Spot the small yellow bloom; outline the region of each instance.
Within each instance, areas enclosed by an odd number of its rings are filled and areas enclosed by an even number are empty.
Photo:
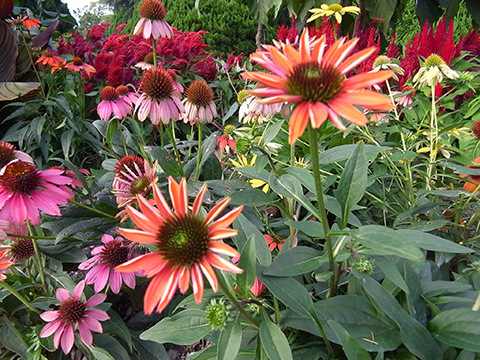
[[[264,193],[268,193],[269,189],[269,184],[266,182],[262,180],[258,179],[253,179],[248,181],[251,184],[252,188],[258,188],[262,187],[262,189],[261,189]]]
[[[244,155],[242,155],[238,157],[238,161],[231,159],[230,160],[233,165],[238,168],[253,167],[257,158],[257,155],[254,155],[251,160],[250,163]]]
[[[320,8],[316,8],[308,10],[314,14],[306,22],[310,22],[322,16],[330,17],[334,16],[339,25],[342,21],[342,16],[347,13],[351,13],[357,16],[360,12],[360,8],[355,6],[347,6],[343,7],[338,4],[334,4],[330,5],[322,4]]]

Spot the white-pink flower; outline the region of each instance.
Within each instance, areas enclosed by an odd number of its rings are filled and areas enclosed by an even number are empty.
[[[134,243],[127,244],[121,236],[114,238],[110,235],[104,234],[101,240],[104,245],[94,248],[91,252],[93,257],[81,263],[78,268],[81,270],[90,270],[86,275],[85,280],[87,284],[94,284],[94,289],[96,293],[102,291],[108,283],[113,293],[117,294],[120,292],[123,281],[129,287],[135,289],[135,275],[132,273],[123,273],[117,272],[114,268],[132,259],[132,252],[134,247]]]
[[[118,118],[123,119],[132,112],[132,101],[127,97],[128,101],[121,97],[115,88],[110,86],[105,86],[100,93],[100,97],[101,101],[97,107],[97,112],[101,119],[105,121],[109,120],[112,114]]]
[[[81,280],[75,288],[72,295],[65,288],[58,288],[56,292],[56,297],[61,303],[57,310],[43,312],[40,316],[44,321],[49,322],[41,331],[39,337],[44,338],[54,335],[54,345],[57,349],[61,346],[64,353],[68,354],[71,350],[73,346],[75,338],[75,331],[78,330],[80,338],[86,345],[91,346],[93,341],[92,331],[101,333],[103,330],[100,321],[108,320],[110,317],[105,311],[92,308],[104,302],[106,298],[106,294],[96,294],[85,301],[82,297],[85,286],[85,281]]]
[[[162,37],[173,38],[173,31],[170,25],[165,21],[166,15],[166,11],[162,2],[158,0],[145,0],[140,7],[139,12],[141,18],[136,25],[134,29],[134,34],[136,35],[142,33],[145,39],[149,39],[152,37],[155,39],[164,38]]]

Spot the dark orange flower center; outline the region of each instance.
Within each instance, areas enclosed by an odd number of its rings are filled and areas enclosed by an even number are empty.
[[[185,266],[190,267],[195,264],[197,264],[203,259],[207,252],[209,239],[208,234],[208,227],[199,217],[189,214],[182,218],[177,218],[166,222],[159,227],[157,235],[158,242],[156,245],[158,252],[163,255],[165,259],[175,266]]]
[[[291,95],[296,95],[300,96],[307,101],[327,103],[336,97],[341,90],[343,82],[345,78],[335,67],[329,67],[322,69],[321,65],[316,61],[310,61],[294,65],[290,74],[287,75],[286,86],[287,93]]]
[[[4,142],[0,142],[0,169],[4,167],[6,165],[11,161],[15,159],[14,154],[15,148],[12,144]]]
[[[33,243],[31,239],[25,238],[19,238],[12,243],[9,250],[9,254],[16,262],[29,259],[33,256],[35,252]]]
[[[158,0],[145,0],[140,7],[139,12],[140,16],[147,19],[154,20],[164,20],[166,17],[166,11],[164,6],[162,2]]]
[[[72,60],[73,64],[77,66],[79,66],[83,65],[83,63],[82,59],[78,57],[74,57]]]
[[[122,242],[114,240],[104,244],[104,248],[102,252],[103,258],[104,263],[111,268],[113,268],[128,261],[130,258],[130,249],[128,246],[124,246]]]
[[[103,101],[112,101],[118,98],[118,94],[115,88],[111,86],[105,86],[102,90],[100,94],[100,99]]]
[[[168,97],[173,93],[174,89],[173,79],[168,72],[163,69],[159,68],[154,68],[147,71],[141,80],[140,91],[145,93],[149,97],[155,100],[160,101]]]
[[[29,194],[37,188],[40,182],[40,175],[39,173],[33,164],[21,161],[16,161],[5,166],[3,174],[0,177],[0,185],[12,193]]]
[[[129,90],[129,88],[128,87],[124,85],[121,85],[116,88],[116,92],[117,92],[119,96],[123,96],[127,94],[128,94]]]
[[[154,64],[154,56],[152,52],[151,52],[146,55],[145,54],[144,61],[145,62],[149,64]]]
[[[53,58],[54,54],[48,51],[45,51],[43,55],[44,57]]]
[[[82,320],[85,315],[86,309],[86,303],[82,300],[78,298],[69,298],[62,302],[58,310],[60,320],[64,323],[71,325],[75,324]]]
[[[135,164],[137,165],[139,169],[143,171],[144,167],[144,160],[141,158],[137,156],[132,155],[128,155],[123,157],[116,163],[114,173],[119,177],[125,180],[128,180],[120,173],[123,172],[129,172],[125,169],[127,168],[131,170],[136,174],[138,172],[136,169]]]
[[[206,82],[199,80],[195,80],[188,88],[185,94],[189,102],[197,106],[202,107],[206,107],[212,102],[214,95],[212,89],[208,86]]]

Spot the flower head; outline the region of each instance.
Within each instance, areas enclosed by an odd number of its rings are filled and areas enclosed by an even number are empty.
[[[306,22],[310,22],[322,16],[330,17],[334,16],[337,22],[340,23],[342,22],[342,16],[347,13],[351,13],[357,16],[360,12],[360,8],[353,6],[347,6],[343,7],[338,4],[332,4],[330,5],[322,4],[320,8],[316,8],[308,10],[314,14]]]
[[[136,104],[135,112],[138,112],[138,119],[143,122],[148,116],[154,125],[158,125],[161,120],[164,125],[169,123],[171,119],[178,120],[182,112],[184,112],[184,107],[179,97],[178,91],[171,76],[166,70],[159,68],[152,68],[146,72],[142,78],[140,88],[141,95]]]
[[[158,164],[157,160],[151,168],[148,162],[137,156],[127,155],[120,159],[115,166],[115,176],[112,188],[112,192],[117,198],[118,207],[123,207],[130,204],[136,200],[136,195],[148,196],[157,181],[156,173]]]
[[[143,60],[134,65],[136,66],[135,67],[139,68],[145,71],[155,67],[154,64],[154,56],[152,52],[151,52],[147,54],[146,54]]]
[[[236,142],[231,136],[227,134],[224,134],[220,136],[217,136],[217,146],[222,150],[226,150],[228,153],[231,150],[235,151],[236,143]]]
[[[115,89],[120,99],[121,99],[126,102],[129,106],[133,106],[137,101],[140,95],[133,91],[132,90],[131,92],[129,87],[124,85],[119,85]]]
[[[145,0],[140,7],[139,12],[141,18],[136,25],[134,29],[134,34],[136,35],[142,33],[145,39],[150,39],[152,36],[154,39],[165,38],[173,38],[173,31],[169,24],[165,20],[166,16],[167,16],[165,8],[162,2],[158,0]]]
[[[44,66],[48,65],[52,67],[56,67],[60,65],[61,64],[65,64],[66,60],[56,55],[49,51],[45,51],[41,57],[36,60],[35,64],[41,63]]]
[[[12,161],[17,160],[21,160],[21,161],[33,163],[33,159],[27,154],[19,150],[15,150],[15,146],[9,143],[5,142],[0,142],[0,170],[5,166]]]
[[[94,284],[94,289],[97,293],[103,290],[108,283],[113,293],[119,294],[123,281],[129,287],[135,289],[135,275],[131,273],[121,273],[115,270],[115,267],[128,261],[132,258],[132,252],[135,244],[126,244],[123,238],[119,237],[114,238],[110,235],[104,234],[101,240],[104,245],[99,247],[95,247],[91,252],[93,257],[81,263],[78,268],[81,270],[90,270],[86,275],[85,280],[87,284]]]
[[[394,91],[393,90],[392,95],[403,95],[395,98],[395,102],[399,105],[406,107],[413,103],[413,97],[415,94],[415,89],[411,86],[404,86],[401,91]]]
[[[122,228],[118,230],[123,236],[132,241],[143,244],[150,244],[156,249],[151,253],[140,256],[116,268],[119,272],[133,272],[142,271],[147,278],[153,278],[148,287],[144,299],[144,312],[149,315],[155,310],[160,313],[172,299],[177,289],[182,293],[186,292],[191,282],[196,303],[201,303],[204,288],[203,275],[205,275],[213,290],[217,292],[218,286],[217,277],[212,267],[234,273],[239,273],[243,271],[219,255],[235,257],[238,253],[235,249],[219,240],[236,236],[237,230],[227,228],[239,215],[243,207],[238,207],[217,219],[229,203],[230,198],[226,198],[214,206],[205,217],[201,216],[200,210],[207,188],[206,184],[200,189],[191,209],[188,204],[187,185],[185,178],[179,184],[170,176],[169,181],[169,193],[173,209],[171,209],[156,185],[154,189],[154,201],[153,205],[142,196],[138,196],[140,211],[128,205],[127,212],[139,229],[130,229]]]
[[[472,126],[471,130],[473,135],[479,140],[480,140],[480,120],[476,120]]]
[[[238,101],[241,105],[239,111],[239,118],[240,122],[246,123],[250,124],[255,122],[260,125],[267,121],[274,115],[278,113],[282,110],[283,105],[282,103],[266,104],[260,103],[258,98],[254,96],[250,96],[247,91],[241,90],[238,95]]]
[[[468,177],[469,182],[465,182],[465,183],[463,187],[464,190],[472,193],[476,191],[479,188],[480,184],[480,175],[460,175],[460,177]],[[480,166],[474,165],[468,165],[468,167],[474,169],[478,169],[480,172]],[[476,163],[480,164],[480,157],[478,157],[473,161]]]
[[[86,345],[91,346],[93,341],[92,331],[102,333],[102,327],[99,321],[104,321],[110,318],[106,312],[102,310],[92,308],[102,303],[106,299],[106,294],[95,294],[86,301],[82,299],[83,291],[85,287],[85,281],[81,280],[74,289],[72,296],[65,288],[57,288],[56,293],[56,297],[61,303],[57,310],[43,312],[40,316],[44,321],[49,322],[41,331],[39,337],[44,338],[54,335],[54,345],[57,350],[60,346],[66,355],[71,351],[74,343],[74,334],[77,328],[81,339]]]
[[[375,110],[390,110],[394,107],[390,99],[383,95],[365,88],[384,81],[392,76],[392,71],[381,71],[370,73],[360,73],[349,78],[345,77],[353,68],[366,59],[374,52],[375,48],[368,48],[348,57],[358,41],[357,39],[347,41],[343,38],[337,41],[325,51],[326,45],[326,40],[323,36],[318,40],[311,42],[309,38],[308,31],[303,31],[298,51],[290,45],[284,45],[282,51],[273,46],[268,47],[267,51],[259,52],[251,55],[251,60],[274,73],[250,72],[243,73],[244,78],[258,82],[263,86],[249,91],[252,95],[264,97],[260,102],[268,104],[282,102],[297,103],[289,121],[289,143],[293,145],[306,129],[309,120],[313,128],[319,128],[328,117],[337,128],[342,130],[346,129],[339,117],[340,116],[357,125],[365,125],[368,121],[363,112],[357,109],[354,105],[366,107]]]
[[[96,72],[96,69],[92,66],[88,64],[84,63],[82,59],[78,57],[74,57],[71,62],[67,63],[64,67],[72,71],[81,72],[82,70],[86,73],[88,77],[91,77],[91,74]],[[56,66],[55,67],[61,67],[60,64]],[[52,74],[53,72],[54,71],[52,67]]]
[[[30,259],[35,254],[33,241],[29,238],[17,238],[13,240],[8,249],[8,254],[14,262],[18,262]]]
[[[14,263],[8,255],[7,252],[7,250],[2,250],[4,251],[0,251],[0,281],[2,281],[6,279],[6,276],[2,273],[6,270],[12,265],[14,264]]]
[[[459,74],[448,66],[442,58],[442,57],[436,54],[430,54],[426,59],[423,65],[413,79],[413,83],[418,83],[419,86],[425,86],[427,85],[431,87],[436,86],[437,84],[442,82],[444,75],[450,79],[455,79],[459,77]]]
[[[270,251],[272,251],[276,249],[280,250],[282,248],[283,244],[285,241],[285,239],[281,239],[277,236],[275,235],[273,238],[271,235],[265,234],[264,237],[268,245],[269,245]]]
[[[374,62],[372,67],[372,71],[389,70],[393,71],[393,76],[391,77],[397,81],[399,80],[397,74],[402,76],[404,75],[404,71],[399,65],[394,62],[388,57],[384,55],[381,55],[376,58]]]
[[[108,121],[113,113],[113,115],[120,119],[124,119],[127,115],[131,113],[131,104],[127,103],[119,94],[115,88],[110,86],[105,86],[100,93],[100,97],[101,101],[97,107],[97,112],[102,120]]]
[[[68,199],[74,198],[72,190],[62,185],[72,184],[72,178],[63,175],[64,170],[54,169],[49,169],[40,171],[31,163],[23,161],[12,161],[0,171],[0,218],[18,224],[23,224],[26,220],[30,221],[32,225],[39,225],[40,219],[39,210],[51,215],[61,216],[58,206],[68,203]]]
[[[185,113],[183,117],[185,123],[189,122],[192,125],[198,122],[202,124],[212,121],[217,114],[216,107],[213,100],[214,96],[212,89],[208,86],[206,82],[201,80],[194,80],[188,88],[185,94],[186,98],[184,101]]]
[[[12,19],[7,19],[6,21],[12,25],[15,26],[24,25],[29,31],[33,27],[40,27],[41,21],[37,19],[33,18],[31,18],[27,15],[20,15],[16,18]]]

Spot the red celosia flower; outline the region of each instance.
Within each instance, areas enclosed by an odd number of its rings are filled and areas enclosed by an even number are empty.
[[[273,46],[268,47],[266,52],[258,52],[251,55],[251,59],[274,73],[250,72],[243,73],[244,78],[258,82],[263,86],[249,91],[254,96],[265,97],[261,102],[268,103],[288,102],[298,104],[290,117],[289,126],[289,143],[293,144],[304,132],[309,120],[313,128],[319,128],[328,117],[336,127],[342,130],[346,129],[339,117],[340,116],[357,125],[365,125],[368,121],[364,114],[353,106],[355,105],[367,107],[373,110],[389,110],[394,107],[389,98],[365,88],[390,78],[394,74],[390,71],[382,71],[358,74],[347,79],[346,75],[356,66],[369,57],[375,50],[374,48],[365,49],[349,57],[348,56],[355,46],[357,39],[347,41],[343,38],[335,42],[326,52],[325,36],[313,42],[309,41],[308,31],[303,31],[298,51],[290,45],[284,45],[282,51]]]
[[[88,34],[88,38],[97,41],[101,40],[104,34],[107,27],[111,26],[111,24],[107,22],[104,22],[99,24],[95,24],[89,32]]]
[[[230,198],[226,198],[214,206],[204,218],[199,212],[207,189],[207,184],[202,187],[191,208],[189,206],[186,180],[182,179],[179,185],[171,176],[169,182],[169,190],[173,211],[159,190],[155,185],[154,192],[155,205],[150,204],[143,196],[138,196],[140,210],[127,206],[128,213],[139,229],[126,229],[122,228],[118,230],[123,236],[132,241],[143,244],[151,244],[155,250],[151,253],[139,257],[115,268],[121,272],[133,272],[142,271],[146,277],[153,278],[148,287],[144,299],[144,312],[149,315],[155,310],[160,313],[172,299],[177,289],[182,293],[186,292],[191,282],[196,303],[201,303],[204,288],[203,275],[205,275],[213,290],[217,291],[218,287],[217,278],[212,266],[218,269],[234,273],[239,273],[243,271],[219,255],[235,257],[239,253],[230,246],[218,240],[224,239],[236,236],[237,230],[227,228],[239,215],[243,207],[236,208],[218,219],[216,219],[228,205]]]
[[[66,355],[71,351],[74,343],[74,332],[78,328],[80,338],[87,346],[91,346],[93,341],[92,331],[102,333],[102,328],[100,321],[111,319],[105,311],[92,308],[104,302],[107,294],[95,294],[86,301],[82,299],[83,291],[85,287],[85,281],[81,280],[75,288],[71,297],[68,290],[61,288],[57,288],[56,293],[56,297],[61,303],[57,310],[43,312],[40,316],[43,320],[49,322],[41,331],[39,337],[44,338],[48,337],[54,334],[54,345],[57,350],[60,346]]]

